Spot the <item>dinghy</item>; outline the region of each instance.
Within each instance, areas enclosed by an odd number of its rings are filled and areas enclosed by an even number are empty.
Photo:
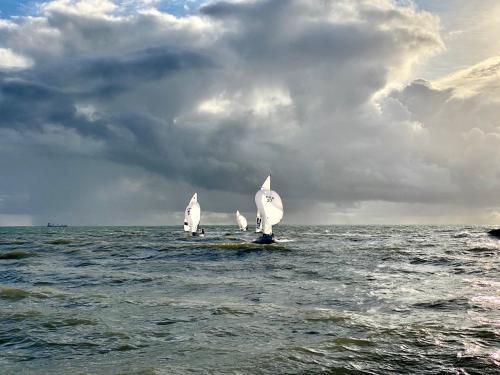
[[[236,218],[238,226],[241,231],[246,231],[248,226],[246,218],[242,215],[240,213],[238,209],[236,212]]]
[[[262,236],[255,242],[264,244],[274,243],[273,237],[272,226],[278,224],[281,220],[283,216],[283,205],[280,196],[275,191],[271,190],[271,175],[269,175],[260,189],[255,196],[255,200],[258,212],[261,217]]]
[[[196,236],[198,231],[198,226],[200,221],[201,215],[201,209],[199,204],[197,200],[197,193],[195,193],[191,199],[185,211],[184,227],[184,231],[189,232],[194,236]]]

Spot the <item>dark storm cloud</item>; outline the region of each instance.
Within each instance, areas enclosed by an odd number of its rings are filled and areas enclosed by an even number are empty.
[[[300,210],[310,201],[346,204],[372,200],[400,202],[443,202],[456,197],[454,166],[435,162],[429,148],[430,137],[425,124],[430,114],[447,106],[450,91],[436,91],[417,82],[402,91],[388,95],[390,88],[405,79],[413,64],[442,48],[438,22],[431,15],[387,1],[348,1],[330,2],[301,0],[217,2],[204,6],[198,15],[178,18],[153,10],[124,15],[110,2],[102,1],[102,8],[92,9],[85,0],[71,2],[53,1],[44,4],[38,17],[17,19],[0,29],[0,47],[26,59],[26,66],[3,69],[0,79],[0,155],[12,162],[2,164],[2,175],[10,175],[12,163],[24,162],[27,168],[41,168],[35,157],[49,164],[48,181],[37,188],[26,171],[21,193],[29,197],[27,206],[37,218],[51,214],[51,202],[58,199],[53,212],[65,211],[60,199],[76,212],[107,207],[107,220],[125,215],[129,210],[140,211],[140,201],[148,208],[143,215],[179,208],[179,190],[201,189],[206,194],[211,210],[232,211],[236,203],[248,208],[248,199],[270,169],[290,208]],[[0,182],[0,193],[13,198],[17,179]],[[2,208],[10,213],[21,212],[19,198],[13,206],[4,200]],[[85,172],[70,173],[72,166]],[[54,184],[58,170],[63,178]]]
[[[51,65],[15,74],[14,77],[4,76],[0,84],[2,103],[0,107],[1,127],[14,129],[18,131],[35,128],[42,129],[46,124],[59,125],[76,131],[82,136],[96,138],[109,144],[108,156],[114,160],[134,149],[135,153],[125,159],[129,159],[140,154],[139,149],[151,153],[160,151],[164,148],[158,142],[157,130],[165,124],[145,113],[129,111],[127,107],[116,113],[106,112],[102,113],[102,117],[91,119],[78,112],[77,103],[89,100],[104,103],[127,91],[133,90],[136,85],[165,78],[170,75],[194,69],[202,69],[212,67],[210,59],[198,53],[160,48],[150,49],[135,52],[130,56],[76,59],[67,59],[63,62],[55,62]],[[132,135],[132,139],[125,143],[110,130],[109,124],[117,124]],[[182,137],[172,131],[171,137],[180,141]],[[134,160],[140,164],[142,157]]]

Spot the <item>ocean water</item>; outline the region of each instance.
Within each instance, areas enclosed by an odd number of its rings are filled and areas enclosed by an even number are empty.
[[[0,374],[402,374],[500,374],[500,241],[489,237],[485,226],[276,226],[277,244],[265,246],[252,244],[255,233],[240,233],[233,227],[206,227],[205,238],[190,238],[178,227],[134,227],[0,228]]]

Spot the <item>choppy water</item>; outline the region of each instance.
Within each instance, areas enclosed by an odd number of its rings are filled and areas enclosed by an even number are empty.
[[[169,374],[202,373],[310,374],[321,373],[356,374],[416,373],[423,374],[500,374],[500,241],[487,237],[485,227],[429,226],[353,226],[315,227],[281,226],[277,228],[278,245],[262,246],[249,243],[256,235],[252,233],[241,234],[231,227],[207,227],[206,238],[190,238],[177,228],[146,227],[54,228],[0,228],[0,373],[5,374]]]

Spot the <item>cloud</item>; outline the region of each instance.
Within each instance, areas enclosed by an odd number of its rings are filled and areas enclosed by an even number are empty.
[[[69,14],[74,14],[78,16],[103,16],[118,9],[116,5],[113,1],[107,0],[79,0],[75,1],[69,0],[54,0],[41,5],[41,9],[46,13],[59,12]]]
[[[444,170],[448,171],[454,191],[450,189],[450,200],[465,206],[496,207],[500,205],[498,194],[500,187],[500,171],[498,167],[500,160],[500,125],[498,121],[500,97],[500,87],[497,82],[500,66],[498,57],[493,57],[466,69],[456,72],[433,83],[422,81],[416,81],[399,92],[394,92],[393,97],[407,109],[411,119],[422,124],[426,131],[428,140],[420,150],[427,163],[435,165]]]
[[[500,84],[498,79],[498,74],[500,70],[500,56],[493,56],[474,65],[457,71],[439,79],[434,82],[434,86],[439,89],[453,89],[453,93],[455,96],[466,97],[470,98],[479,95],[483,92],[493,93],[497,94],[500,88]]]
[[[18,54],[14,53],[12,50],[4,48],[0,48],[0,70],[11,69],[24,69],[30,67],[34,63],[30,59]]]
[[[430,59],[419,70],[419,75],[431,81],[447,75],[451,72],[459,70],[487,59],[497,54],[500,48],[500,40],[496,37],[500,31],[498,20],[500,13],[500,3],[495,0],[483,0],[479,2],[473,2],[466,0],[448,0],[444,1],[422,0],[415,0],[417,6],[432,12],[440,18],[441,33],[446,46],[446,50]]]
[[[3,213],[33,215],[35,222],[58,221],[58,217],[84,223],[163,223],[167,212],[181,211],[187,198],[195,188],[214,218],[222,219],[218,212],[253,211],[252,195],[270,169],[273,173],[275,187],[282,193],[289,217],[305,217],[304,207],[354,207],[362,202],[392,202],[404,204],[451,203],[458,197],[486,204],[480,184],[471,188],[472,161],[496,157],[494,127],[468,123],[477,95],[466,100],[455,98],[456,84],[441,88],[419,80],[402,89],[414,66],[444,49],[437,18],[410,5],[398,5],[388,0],[358,0],[330,2],[301,0],[213,2],[201,8],[198,14],[176,17],[154,8],[154,1],[133,9],[117,1],[60,0],[43,3],[37,16],[16,18],[9,27],[0,28],[0,45],[18,56],[24,56],[32,64],[0,72],[0,172],[10,179],[0,181],[0,194],[22,193],[30,199],[3,204]],[[460,130],[442,124],[460,108]],[[467,156],[449,163],[446,156],[466,146]],[[496,109],[481,102],[480,112],[490,111],[492,119]],[[499,185],[491,178],[486,195]],[[486,138],[491,146],[480,146]],[[22,172],[13,166],[25,165]]]

